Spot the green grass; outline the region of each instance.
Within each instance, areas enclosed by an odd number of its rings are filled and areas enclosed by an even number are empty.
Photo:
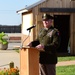
[[[56,75],[75,75],[75,65],[72,65],[68,66],[60,66],[56,67]]]
[[[18,53],[19,53],[19,49],[14,50]]]
[[[61,61],[66,61],[75,60],[75,56],[67,56],[63,57],[58,57],[58,61],[60,62]]]
[[[67,66],[57,66],[56,69],[56,75],[75,75],[75,65],[71,65]],[[62,61],[66,61],[75,60],[75,56],[65,56],[63,57],[58,57],[58,62]]]

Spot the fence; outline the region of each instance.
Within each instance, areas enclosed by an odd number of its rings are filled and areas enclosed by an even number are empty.
[[[0,32],[11,33],[21,33],[21,25],[17,26],[0,26]]]

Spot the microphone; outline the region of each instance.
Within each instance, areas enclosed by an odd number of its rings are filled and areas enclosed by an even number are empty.
[[[35,25],[32,26],[26,29],[29,30],[33,28],[37,26]]]

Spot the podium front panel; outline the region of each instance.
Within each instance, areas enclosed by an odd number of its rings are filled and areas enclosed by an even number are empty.
[[[24,48],[20,50],[20,75],[39,75],[39,51],[35,48]]]

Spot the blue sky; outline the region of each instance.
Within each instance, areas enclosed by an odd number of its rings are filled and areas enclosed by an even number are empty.
[[[16,11],[20,10],[21,9],[25,8],[26,4],[28,6],[36,2],[41,1],[39,0],[0,0],[0,24],[3,25],[17,25],[21,24],[21,14],[16,13]]]

